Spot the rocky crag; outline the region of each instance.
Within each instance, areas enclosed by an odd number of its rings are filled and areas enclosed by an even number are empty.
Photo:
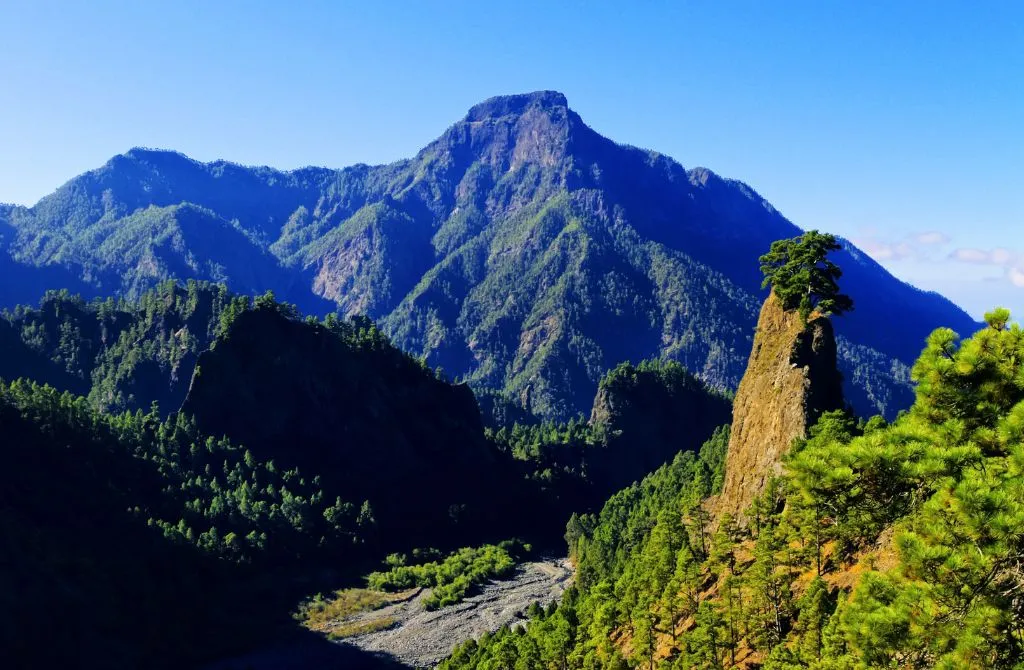
[[[795,439],[804,437],[822,412],[843,408],[842,379],[837,367],[837,348],[832,324],[828,318],[815,313],[805,323],[796,310],[784,311],[780,300],[772,292],[762,307],[747,368],[736,395],[723,490],[714,506],[718,518],[727,513],[739,518],[765,486],[768,480],[781,473],[781,461]]]

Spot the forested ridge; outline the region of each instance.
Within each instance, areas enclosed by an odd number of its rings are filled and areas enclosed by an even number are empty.
[[[85,300],[60,291],[48,294],[38,308],[17,307],[0,322],[5,338],[0,377],[28,377],[0,386],[0,445],[9,464],[0,486],[4,547],[4,638],[1,646],[16,665],[69,665],[77,667],[177,667],[244,650],[289,626],[289,612],[310,592],[356,579],[391,548],[412,549],[414,538],[396,528],[387,501],[398,497],[406,507],[407,523],[424,525],[448,511],[425,504],[432,470],[425,468],[420,488],[390,492],[387,468],[357,491],[350,480],[339,478],[327,459],[306,458],[300,469],[287,448],[255,453],[223,432],[200,431],[194,413],[178,411],[192,384],[200,351],[231,348],[250,318],[285,323],[315,343],[348,356],[348,382],[364,388],[380,377],[373,367],[388,361],[427,389],[387,380],[359,411],[378,412],[394,397],[411,398],[449,386],[419,362],[395,350],[370,321],[302,320],[295,308],[265,296],[254,300],[229,294],[224,287],[192,282],[185,286],[166,283],[133,301]],[[434,525],[430,540],[438,546],[479,541],[501,507],[470,496],[461,499],[476,524]],[[440,395],[432,431],[440,442],[460,431],[450,397]],[[514,475],[492,463],[490,470],[473,473],[485,480],[507,479],[513,501],[527,494]],[[456,447],[500,454],[488,447],[477,415],[468,426],[476,441]],[[211,373],[205,383],[217,383],[214,395],[236,398],[240,390],[228,379],[214,380]],[[60,610],[62,643],[52,644],[50,627],[37,625]],[[275,340],[262,332],[268,355],[287,346],[291,331]],[[338,444],[357,463],[363,445]],[[258,382],[273,389],[282,379],[268,377]],[[459,476],[453,461],[435,465]]]
[[[231,306],[232,297],[224,286],[194,281],[181,284],[169,280],[140,295],[137,300],[107,298],[88,301],[64,289],[47,291],[37,306],[18,305],[6,312],[0,323],[0,338],[6,338],[0,356],[0,377],[11,380],[22,376],[88,397],[92,406],[103,411],[148,410],[155,401],[165,413],[178,410],[186,395],[198,354],[209,347],[224,327],[220,316]]]
[[[530,608],[528,623],[458,644],[443,668],[738,668],[1017,667],[1023,654],[1020,561],[1024,531],[1024,332],[1003,309],[988,314],[986,328],[963,341],[949,328],[935,329],[907,376],[916,383],[914,405],[894,419],[856,417],[851,407],[823,413],[814,407],[827,380],[828,408],[843,407],[836,361],[849,344],[834,336],[829,316],[854,309],[836,282],[844,273],[825,255],[845,249],[834,237],[814,232],[774,243],[760,261],[772,292],[761,315],[778,321],[779,345],[757,339],[746,374],[764,375],[762,388],[789,431],[778,457],[757,470],[757,495],[742,511],[722,504],[733,478],[732,438],[758,428],[729,413],[732,397],[693,373],[682,350],[645,359],[641,346],[612,366],[578,332],[568,336],[585,369],[567,365],[556,379],[577,394],[596,379],[589,415],[562,416],[579,405],[550,386],[559,360],[546,336],[598,317],[549,296],[540,300],[567,320],[528,317],[539,356],[508,368],[517,382],[474,394],[475,372],[460,380],[392,343],[388,326],[361,315],[309,314],[267,292],[256,298],[207,281],[140,283],[134,298],[83,298],[67,290],[47,292],[37,307],[15,306],[0,317],[0,447],[11,467],[0,474],[0,525],[4,546],[2,646],[18,664],[141,667],[194,665],[245,650],[294,629],[292,614],[318,620],[387,602],[386,592],[425,587],[424,608],[453,607],[489,580],[512,575],[524,541],[547,551],[567,545],[577,578],[560,603]],[[558,245],[602,248],[574,235],[585,225],[549,208],[539,221],[564,223],[544,257],[571,270],[547,276],[563,297],[580,288],[564,277],[597,277]],[[39,623],[61,611],[65,643],[51,645],[52,629]],[[365,286],[367,303],[395,298],[373,292],[400,279]],[[471,112],[473,125],[493,121],[489,107]],[[512,291],[508,308],[533,300]],[[500,332],[508,323],[481,317]],[[444,343],[444,327],[427,326]],[[534,410],[557,407],[540,421]]]
[[[175,667],[254,643],[281,621],[281,610],[287,608],[297,565],[341,568],[364,552],[373,532],[370,507],[326,495],[317,478],[282,470],[226,440],[200,436],[185,417],[165,421],[153,413],[99,414],[84,399],[21,380],[0,388],[0,423],[6,467],[2,475],[3,599],[2,649],[15,667],[65,665],[71,667]]]
[[[4,646],[16,658],[69,664],[80,655],[96,666],[177,665],[241,650],[283,625],[305,595],[359,581],[387,552],[429,546],[447,550],[520,535],[550,548],[571,511],[591,509],[612,491],[643,475],[644,466],[696,445],[728,411],[728,402],[673,362],[619,366],[603,380],[592,419],[485,431],[472,393],[395,348],[370,319],[304,318],[296,308],[266,295],[256,299],[233,295],[222,285],[166,282],[134,300],[84,299],[64,291],[50,292],[37,307],[18,306],[1,318],[0,429],[9,463],[2,482],[4,537],[9,564]],[[434,582],[438,607],[458,600],[481,579],[509,573],[508,554],[483,554],[459,567],[445,567],[446,580]],[[52,607],[63,611],[68,644],[46,645],[47,631],[27,625]],[[676,436],[661,424],[688,413],[688,433]]]

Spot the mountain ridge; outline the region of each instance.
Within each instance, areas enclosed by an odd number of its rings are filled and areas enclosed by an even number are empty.
[[[772,241],[801,231],[750,186],[700,167],[689,169],[665,154],[615,143],[587,126],[560,92],[541,91],[484,100],[411,158],[384,165],[278,170],[220,161],[201,163],[177,152],[135,148],[70,181],[32,207],[0,209],[0,262],[25,275],[52,273],[86,295],[136,295],[165,278],[224,281],[235,291],[254,294],[270,290],[309,313],[365,314],[378,321],[399,346],[481,389],[501,390],[535,415],[559,419],[586,412],[601,374],[623,360],[675,359],[716,387],[735,388],[745,364],[762,291],[755,261]],[[880,296],[837,327],[848,396],[860,412],[893,415],[910,401],[909,366],[928,331],[943,324],[970,333],[975,323],[950,302],[901,283],[847,242],[839,260],[853,295]],[[6,305],[37,301],[35,283],[0,293]]]

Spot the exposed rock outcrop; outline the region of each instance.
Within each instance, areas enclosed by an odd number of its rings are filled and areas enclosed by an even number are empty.
[[[773,292],[762,306],[749,362],[735,399],[723,490],[715,505],[718,518],[727,512],[739,518],[769,480],[781,471],[781,461],[794,439],[806,436],[807,430],[823,412],[844,407],[840,376],[837,367],[837,352],[833,329],[828,318],[813,313],[805,325],[796,311],[785,311]]]

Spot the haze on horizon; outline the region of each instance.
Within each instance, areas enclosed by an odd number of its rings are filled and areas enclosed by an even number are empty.
[[[0,67],[8,97],[0,112],[0,200],[30,205],[62,183],[134,146],[168,147],[200,160],[224,159],[283,168],[388,162],[412,155],[480,100],[497,95],[544,89],[560,90],[589,126],[616,141],[656,149],[691,167],[701,165],[751,185],[796,224],[849,237],[900,278],[946,295],[977,316],[997,303],[1024,315],[1024,128],[1024,85],[1024,6],[1009,2],[892,7],[879,3],[761,5],[750,1],[717,6],[689,2],[627,9],[607,3],[519,4],[514,12],[462,2],[414,5],[307,3],[298,8],[266,3],[153,3],[99,2],[81,6],[19,1],[0,6],[0,20],[8,29],[0,46]]]

